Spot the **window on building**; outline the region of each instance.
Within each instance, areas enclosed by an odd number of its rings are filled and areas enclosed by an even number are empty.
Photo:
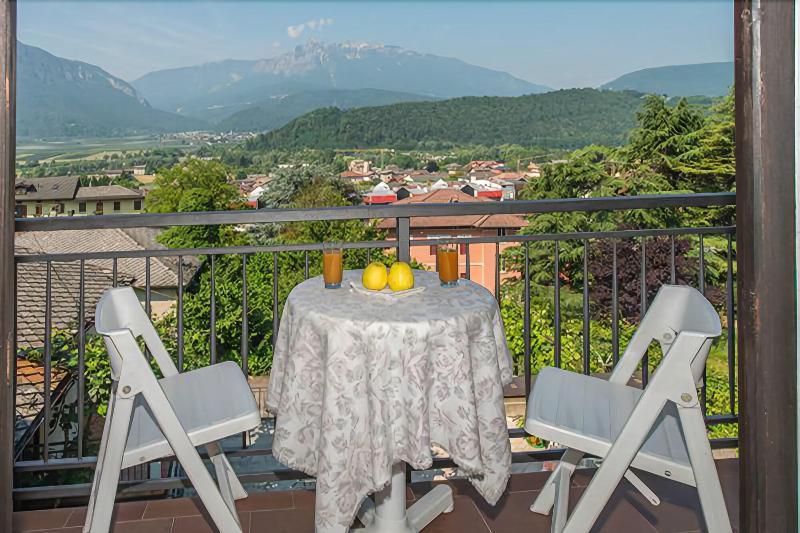
[[[16,217],[19,218],[23,218],[27,217],[27,206],[24,204],[17,204],[16,207]]]
[[[79,202],[78,209],[79,213],[85,213],[86,211],[86,202]]]
[[[42,216],[43,211],[43,207],[41,203],[40,202],[36,204],[35,208],[35,212],[36,216]]]
[[[97,203],[96,201],[95,214],[100,215],[104,214],[103,213],[103,203],[102,201],[98,201]]]
[[[437,251],[437,246],[435,245],[430,246],[429,254],[436,257]]]
[[[60,214],[63,214],[65,211],[65,205],[63,202],[59,202],[56,207],[56,212]]]
[[[114,201],[113,204],[113,209],[115,212],[121,210],[121,202],[119,201]]]
[[[133,205],[133,209],[138,211],[142,209],[142,201],[140,200],[134,200]]]

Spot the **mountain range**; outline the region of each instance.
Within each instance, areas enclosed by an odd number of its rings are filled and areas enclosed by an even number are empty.
[[[524,113],[512,97],[521,97],[520,103],[530,102],[527,96],[553,91],[548,87],[531,83],[506,73],[469,64],[457,59],[419,53],[399,47],[360,43],[323,43],[311,41],[275,58],[260,60],[231,60],[153,72],[129,83],[89,63],[61,58],[33,46],[18,43],[18,83],[17,134],[22,139],[54,139],[76,137],[108,137],[199,130],[236,131],[272,131],[299,117],[322,108],[336,108],[349,118],[348,109],[443,100],[471,96],[507,97],[502,105]],[[625,75],[601,87],[610,90],[626,89],[672,95],[697,94],[714,95],[725,94],[731,82],[730,64],[721,63],[654,68]],[[430,117],[420,116],[418,120],[431,121]],[[449,103],[436,109],[450,109]],[[612,97],[601,101],[616,102]]]
[[[205,119],[213,118],[219,109],[227,109],[231,113],[255,106],[270,98],[308,91],[373,89],[409,93],[427,98],[448,98],[470,95],[514,96],[545,92],[551,89],[516,78],[506,73],[469,64],[457,59],[420,53],[399,47],[364,43],[323,43],[310,39],[306,44],[295,47],[293,51],[268,59],[248,61],[230,60],[196,66],[152,72],[132,82],[133,86],[157,108]]]

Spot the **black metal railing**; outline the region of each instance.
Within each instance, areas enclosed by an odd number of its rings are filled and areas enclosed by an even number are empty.
[[[564,247],[569,243],[581,243],[580,265],[571,265],[583,278],[572,287],[581,299],[580,364],[574,370],[591,373],[592,325],[591,246],[604,242],[611,242],[610,304],[607,315],[610,331],[611,367],[619,360],[621,347],[620,298],[622,289],[618,282],[619,256],[623,243],[639,243],[639,314],[645,313],[653,282],[648,280],[647,256],[648,244],[669,242],[668,279],[659,281],[677,281],[676,241],[680,238],[697,246],[697,288],[706,291],[706,241],[714,235],[724,239],[724,301],[719,304],[727,319],[727,412],[706,415],[708,425],[737,422],[735,383],[735,287],[734,258],[735,226],[727,225],[704,227],[651,228],[530,234],[509,234],[429,239],[412,239],[410,221],[415,217],[466,215],[567,213],[648,209],[675,209],[734,205],[734,193],[703,194],[448,204],[422,204],[304,209],[69,217],[17,220],[17,232],[233,224],[274,224],[328,220],[397,219],[392,240],[344,243],[345,249],[366,250],[367,263],[376,251],[393,251],[403,261],[412,258],[412,248],[449,243],[463,244],[466,263],[465,278],[471,278],[471,249],[478,245],[493,245],[495,256],[493,289],[502,307],[501,250],[515,244],[521,253],[517,267],[522,295],[522,348],[520,365],[526,399],[535,376],[532,361],[532,311],[531,248],[551,250],[552,280],[541,285],[551,290],[552,322],[552,350],[550,364],[564,367]],[[74,452],[53,454],[48,428],[53,416],[50,391],[53,366],[52,275],[54,265],[77,264],[79,269],[77,316],[86,317],[86,262],[106,261],[111,263],[112,285],[119,283],[119,260],[141,259],[145,265],[144,306],[151,313],[152,292],[151,263],[156,257],[177,259],[176,333],[175,356],[179,371],[184,369],[185,344],[184,303],[185,294],[184,261],[191,256],[204,256],[209,278],[210,300],[209,333],[209,363],[218,361],[216,270],[219,256],[241,257],[241,330],[240,353],[243,372],[250,374],[250,314],[253,310],[248,279],[248,258],[266,253],[272,257],[272,297],[271,306],[273,341],[280,325],[279,254],[302,254],[303,279],[311,276],[310,255],[322,250],[322,243],[111,251],[16,255],[16,265],[45,264],[44,340],[41,353],[44,376],[44,402],[38,421],[42,428],[40,445],[34,448],[34,457],[19,458],[13,467],[18,480],[27,475],[60,470],[93,468],[97,458],[86,454],[84,423],[77,423]],[[82,497],[89,493],[89,483],[62,484],[48,483],[37,487],[18,482],[13,492],[16,500]],[[77,412],[80,418],[86,406],[86,329],[82,323],[76,328],[77,366],[75,371]],[[178,477],[121,482],[120,491],[127,494],[184,487],[186,480]],[[242,482],[260,482],[304,477],[302,473],[287,469],[242,475]],[[544,449],[514,454],[514,461],[543,460],[559,457],[560,450]],[[270,450],[247,448],[247,439],[243,437],[241,449],[228,451],[231,456],[269,455]],[[734,436],[712,440],[714,447],[733,447],[738,443]],[[650,366],[646,357],[641,367],[640,381],[646,385]],[[509,428],[509,438],[527,437],[521,428]],[[446,458],[434,461],[436,468],[452,465]],[[706,387],[704,383],[702,397],[706,402]]]

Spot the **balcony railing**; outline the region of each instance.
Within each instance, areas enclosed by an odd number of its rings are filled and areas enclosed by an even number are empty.
[[[624,348],[623,329],[636,319],[623,319],[620,298],[631,297],[630,287],[620,287],[621,270],[631,271],[630,252],[622,259],[622,249],[637,253],[638,314],[646,312],[649,292],[660,283],[681,281],[678,264],[689,256],[694,263],[692,283],[704,292],[716,292],[716,305],[726,319],[727,327],[719,352],[727,386],[724,412],[706,412],[708,425],[738,423],[735,378],[735,226],[629,228],[612,230],[522,234],[430,239],[413,239],[410,221],[416,217],[507,214],[527,215],[633,210],[661,210],[729,206],[735,203],[734,193],[704,194],[449,204],[425,204],[195,213],[116,215],[63,218],[17,219],[16,232],[152,227],[272,224],[318,221],[396,219],[394,238],[380,241],[345,243],[347,250],[365,250],[366,262],[382,253],[396,253],[401,260],[410,260],[412,248],[453,242],[465,245],[466,277],[470,279],[470,249],[479,244],[495,245],[493,288],[501,308],[507,304],[502,291],[513,282],[522,292],[522,331],[516,334],[507,324],[507,335],[522,339],[516,366],[523,389],[517,395],[527,397],[542,353],[532,346],[533,331],[549,330],[545,362],[557,366],[570,366],[586,374],[611,369]],[[151,262],[157,258],[170,258],[177,262],[178,283],[174,306],[176,330],[174,353],[179,370],[184,367],[185,345],[184,302],[186,291],[183,266],[188,256],[200,257],[209,277],[208,351],[210,364],[227,355],[218,353],[217,322],[218,318],[217,265],[222,256],[239,256],[241,281],[241,328],[240,357],[243,370],[249,375],[253,305],[248,283],[253,273],[247,259],[267,253],[272,265],[271,309],[273,334],[280,326],[281,297],[279,259],[283,253],[298,257],[303,279],[313,274],[315,254],[322,249],[322,243],[297,244],[36,254],[21,253],[15,257],[17,269],[37,264],[43,274],[41,289],[45,301],[43,346],[39,350],[43,372],[43,404],[38,417],[39,443],[33,430],[28,430],[25,452],[21,449],[14,467],[16,481],[13,495],[16,501],[86,497],[90,487],[89,482],[62,483],[59,473],[93,468],[97,459],[88,452],[88,436],[83,417],[87,404],[87,329],[80,323],[76,329],[77,362],[69,374],[76,384],[75,408],[78,418],[74,433],[65,432],[66,442],[53,443],[50,428],[54,415],[53,370],[58,370],[53,348],[53,273],[56,266],[69,263],[78,269],[76,315],[84,318],[90,305],[86,298],[87,263],[107,262],[113,284],[122,283],[117,268],[120,260],[142,260],[146,274],[143,295],[145,309],[152,310]],[[610,249],[604,256],[610,263],[607,309],[592,301],[592,249]],[[120,483],[120,492],[127,495],[184,488],[186,480],[177,475],[151,479],[134,479]],[[279,467],[268,471],[242,474],[243,484],[305,478],[303,473]],[[653,279],[646,251],[656,245],[667,250],[667,266],[662,269],[663,279]],[[548,460],[560,456],[560,449],[541,449],[514,453],[515,462]],[[532,281],[533,249],[539,262],[549,262],[548,280]],[[270,449],[249,448],[244,438],[239,449],[228,453],[233,457],[270,455]],[[501,280],[500,261],[508,259],[518,267],[517,280]],[[532,316],[531,302],[548,306],[553,316],[538,324]],[[736,447],[737,437],[730,435],[711,440],[714,447]],[[592,357],[593,344],[601,343],[609,352],[601,363]],[[609,335],[602,338],[591,329],[593,324],[607,324]],[[566,261],[581,281],[563,280]],[[719,287],[707,287],[708,269],[713,266]],[[521,439],[527,437],[521,428],[510,427],[509,439]],[[562,257],[564,248],[581,249],[579,259]],[[565,284],[570,282],[573,303],[565,310]],[[645,360],[640,372],[640,382],[646,385],[650,368]],[[709,239],[714,239],[715,259],[711,266],[707,256]],[[580,295],[580,316],[567,316]],[[434,468],[453,466],[447,458],[434,460]],[[502,246],[517,245],[516,253],[499,253]],[[701,395],[705,406],[708,392],[704,383]],[[17,316],[17,328],[28,318]]]

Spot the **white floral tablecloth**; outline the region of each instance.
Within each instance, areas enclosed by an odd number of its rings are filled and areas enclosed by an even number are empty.
[[[489,290],[463,279],[457,288],[440,288],[437,273],[415,271],[416,285],[427,287],[423,292],[392,301],[349,290],[349,280],[360,280],[362,271],[346,271],[341,289],[326,290],[320,277],[296,285],[286,301],[277,339],[267,403],[277,419],[272,452],[281,463],[316,477],[316,532],[347,532],[364,497],[388,485],[393,464],[404,461],[421,470],[432,465],[432,443],[446,449],[461,470],[489,503],[495,504],[504,491],[509,476],[511,459],[502,389],[513,377],[498,305]]]

